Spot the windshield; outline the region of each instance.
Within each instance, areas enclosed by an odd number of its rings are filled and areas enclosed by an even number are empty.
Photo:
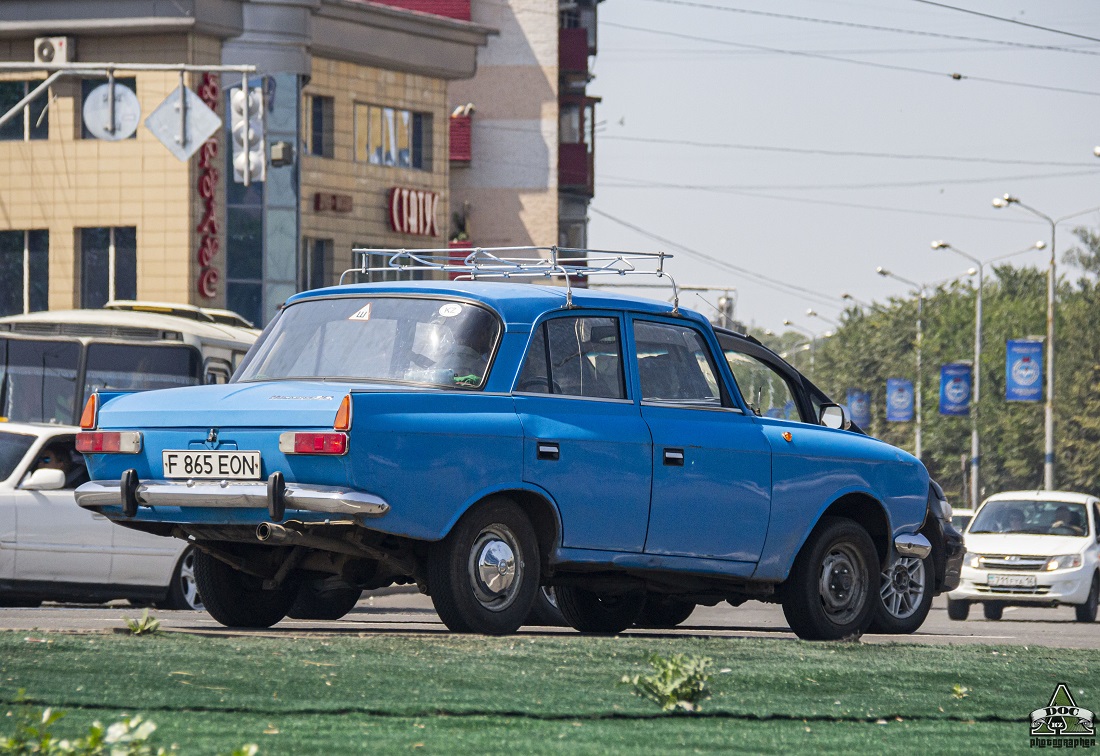
[[[0,415],[14,421],[72,423],[76,412],[77,388],[77,374],[81,345],[77,342],[0,339]]]
[[[31,435],[0,431],[0,481],[5,480],[10,476],[35,440],[35,436]]]
[[[405,297],[350,297],[307,300],[286,308],[253,349],[253,355],[242,367],[236,381],[329,378],[392,381],[450,387],[476,388],[482,386],[500,333],[500,321],[488,310],[475,304],[437,299]]]
[[[1087,518],[1084,504],[1052,501],[1036,501],[1032,500],[1010,501],[988,501],[979,511],[971,523],[968,533],[1009,533],[1022,534],[1083,536],[1087,534]]]
[[[92,392],[103,389],[138,390],[148,390],[200,384],[200,356],[196,350],[187,346],[169,346],[93,343],[87,347],[87,360],[84,391],[84,402]]]

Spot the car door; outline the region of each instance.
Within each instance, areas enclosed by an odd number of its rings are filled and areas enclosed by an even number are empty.
[[[168,585],[178,557],[186,546],[184,542],[175,538],[158,536],[124,527],[112,525],[110,583],[114,585],[158,586]]]
[[[700,328],[686,323],[636,318],[633,322],[634,365],[640,386],[642,416],[651,431],[653,447],[653,479],[649,527],[645,553],[757,562],[767,534],[770,514],[771,460],[770,446],[759,426],[736,407],[722,383],[710,343]]]
[[[14,504],[16,523],[16,546],[14,578],[21,581],[88,583],[109,583],[112,535],[117,527],[104,517],[80,508],[75,501],[75,485],[56,490],[26,490],[20,485],[10,494]],[[43,439],[34,451],[36,455],[52,442],[72,444],[73,436],[56,436]],[[33,469],[36,458],[32,457],[23,472]]]
[[[629,399],[623,366],[622,323],[618,316],[573,313],[544,321],[534,329],[522,369],[513,389],[514,401],[524,432],[524,480],[546,490],[558,505],[562,523],[562,545],[567,548],[641,552],[645,541],[649,506],[651,466],[650,434],[636,404]]]
[[[15,574],[15,559],[18,542],[16,528],[16,504],[15,487],[34,458],[37,437],[31,433],[13,431],[9,426],[0,428],[0,580],[11,580]]]

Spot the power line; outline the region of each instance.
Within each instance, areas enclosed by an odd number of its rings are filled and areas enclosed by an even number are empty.
[[[941,160],[959,163],[979,163],[1009,165],[1027,165],[1082,168],[1086,164],[1078,162],[1060,162],[927,154],[913,154],[844,150],[836,150],[736,143],[706,142],[702,141],[608,135],[601,135],[601,140],[621,141],[697,147],[712,149],[726,149],[750,151],[779,152],[799,154],[850,157],[882,158],[908,160]]]
[[[931,0],[913,0],[916,2],[955,11],[1035,29],[1072,37],[1095,42],[1100,42],[1099,38],[1027,23],[1014,19],[997,16],[969,9],[949,5]]]
[[[748,49],[754,49],[800,57],[826,60],[879,69],[950,78],[954,80],[966,80],[1022,88],[1099,97],[1100,92],[1018,82],[954,73],[854,59],[805,51],[784,49],[678,33],[665,30],[653,29],[609,22],[600,22],[605,26],[695,41],[699,41]]]
[[[639,182],[629,187],[619,188],[658,188],[689,189],[715,191],[744,190],[788,191],[855,190],[893,188],[904,188],[958,184],[988,183],[1051,178],[1061,178],[1095,174],[1100,171],[1100,167],[1095,167],[1088,170],[1039,174],[951,179],[938,179],[903,182],[886,182],[855,184],[821,184],[761,185],[693,185]],[[606,176],[615,180],[632,181],[630,178]]]
[[[1041,45],[1002,40],[956,35],[843,21],[722,6],[688,0],[648,0],[656,3],[720,11],[724,12],[813,23],[874,31],[880,31],[918,36],[1000,45],[1013,47],[1091,55],[1100,55],[1100,51],[1087,50],[1048,45]]]
[[[753,279],[760,284],[786,294],[794,294],[811,299],[820,304],[834,306],[839,299],[820,294],[820,292],[766,276],[698,251],[605,212],[590,205],[589,211],[649,238],[679,250],[688,255]]]

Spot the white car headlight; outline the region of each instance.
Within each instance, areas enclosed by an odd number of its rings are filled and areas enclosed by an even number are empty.
[[[982,568],[981,560],[982,556],[979,554],[967,552],[964,556],[964,564],[969,567],[976,569]]]
[[[1080,554],[1073,554],[1069,555],[1063,555],[1051,557],[1046,564],[1044,569],[1047,571],[1053,571],[1061,569],[1070,569],[1080,567],[1083,562]]]

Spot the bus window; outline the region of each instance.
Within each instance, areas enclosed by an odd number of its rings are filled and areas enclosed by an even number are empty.
[[[6,345],[0,352],[5,358],[0,370],[0,414],[12,421],[35,422],[73,423],[76,410],[76,385],[81,346],[76,342],[3,339]]]
[[[146,390],[202,384],[200,354],[194,349],[184,345],[176,346],[93,343],[88,345],[84,392],[85,400],[94,391],[102,389]]]

